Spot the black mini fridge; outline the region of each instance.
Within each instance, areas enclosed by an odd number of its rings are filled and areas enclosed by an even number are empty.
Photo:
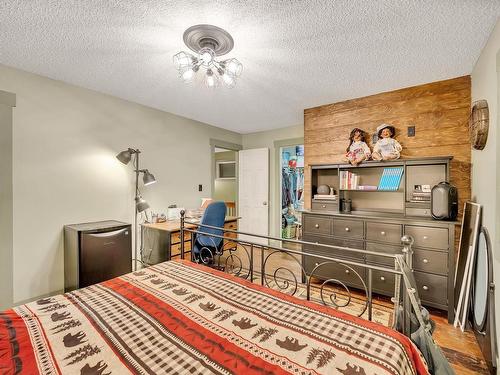
[[[64,228],[64,272],[65,292],[88,286],[128,273],[132,271],[132,232],[130,224],[117,221],[101,221],[97,222],[67,225]]]

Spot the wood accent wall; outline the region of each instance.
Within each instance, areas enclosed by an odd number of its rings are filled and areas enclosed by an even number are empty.
[[[471,197],[471,147],[468,135],[468,121],[471,103],[471,83],[470,76],[456,78],[345,101],[304,110],[305,179],[305,207],[310,209],[311,195],[311,172],[310,165],[335,163],[341,162],[348,144],[349,132],[356,126],[366,131],[371,139],[371,135],[376,131],[376,127],[382,123],[392,124],[396,129],[396,138],[403,147],[402,157],[453,156],[450,173],[450,182],[458,188],[459,196],[460,219],[464,202]],[[407,128],[410,124],[416,127],[416,137],[407,137]],[[373,146],[369,140],[368,145]]]

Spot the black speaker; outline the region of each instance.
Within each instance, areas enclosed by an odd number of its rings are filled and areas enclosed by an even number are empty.
[[[447,182],[441,182],[432,188],[431,197],[431,214],[434,219],[443,220],[455,220],[457,216],[458,212],[458,193],[457,188],[453,186]]]

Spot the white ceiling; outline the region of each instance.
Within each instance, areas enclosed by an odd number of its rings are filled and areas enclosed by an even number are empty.
[[[500,14],[500,0],[320,0],[310,1],[288,0],[232,1],[168,0],[2,0],[0,4],[0,63],[116,96],[234,131],[244,133],[301,124],[305,108],[403,87],[469,74]],[[219,88],[212,91],[200,85],[186,85],[180,81],[172,64],[172,55],[184,48],[182,34],[189,26],[200,23],[214,24],[229,31],[235,40],[235,47],[228,57],[237,57],[244,65],[243,75],[234,89]]]

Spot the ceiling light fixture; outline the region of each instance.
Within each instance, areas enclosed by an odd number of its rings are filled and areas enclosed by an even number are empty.
[[[183,40],[186,45],[194,54],[182,51],[173,56],[173,61],[181,79],[185,82],[192,82],[199,71],[203,72],[203,80],[206,86],[210,88],[215,88],[221,82],[226,86],[230,88],[234,87],[236,83],[236,79],[241,75],[243,67],[241,63],[235,58],[219,61],[218,57],[226,54],[230,52],[234,46],[234,42],[230,34],[221,28],[211,25],[202,24],[190,27],[183,33]]]

